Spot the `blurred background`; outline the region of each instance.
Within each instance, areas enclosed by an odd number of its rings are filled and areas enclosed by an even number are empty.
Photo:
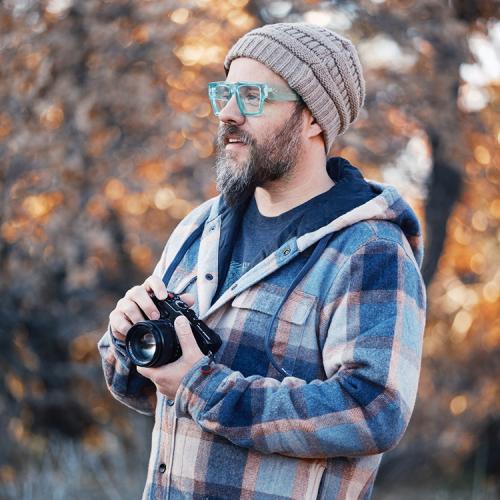
[[[305,21],[326,26],[352,39],[359,51],[367,83],[366,105],[355,125],[334,143],[331,154],[345,156],[368,177],[395,185],[412,204],[426,229],[426,259],[423,267],[429,304],[419,396],[411,425],[399,446],[385,456],[374,491],[373,499],[492,499],[500,496],[500,272],[499,263],[500,235],[500,2],[493,0],[339,0],[335,1],[197,0],[3,0],[0,4],[0,276],[0,498],[138,499],[144,487],[152,421],[115,402],[104,386],[96,343],[106,328],[108,315],[124,292],[150,274],[173,227],[193,208],[216,193],[213,181],[213,139],[217,126],[206,96],[206,83],[223,78],[222,61],[227,50],[240,35],[262,24],[284,21]]]

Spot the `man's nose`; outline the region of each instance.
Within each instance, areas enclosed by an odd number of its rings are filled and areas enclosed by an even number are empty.
[[[219,115],[219,120],[225,123],[240,125],[244,123],[245,117],[240,110],[236,99],[236,95],[232,95],[228,102],[220,112]]]

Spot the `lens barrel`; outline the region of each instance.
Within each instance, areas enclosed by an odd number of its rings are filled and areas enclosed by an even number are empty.
[[[173,324],[168,320],[150,320],[136,323],[129,331],[125,340],[127,352],[133,363],[138,366],[147,367],[151,367],[160,366],[171,362],[180,357],[181,352]]]

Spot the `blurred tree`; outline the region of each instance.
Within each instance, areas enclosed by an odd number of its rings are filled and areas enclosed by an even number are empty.
[[[13,474],[9,464],[20,464],[26,454],[43,454],[49,437],[54,433],[85,440],[98,447],[96,424],[112,423],[112,401],[103,389],[95,344],[106,324],[106,316],[124,291],[150,273],[167,237],[177,222],[197,203],[213,193],[208,165],[213,151],[211,130],[215,130],[215,120],[208,121],[210,108],[205,95],[206,81],[221,75],[218,63],[232,38],[254,26],[252,18],[242,10],[246,2],[228,2],[219,9],[205,1],[186,9],[173,2],[95,1],[50,1],[4,2],[0,7],[1,52],[0,101],[1,212],[0,217],[1,360],[5,375],[0,384],[1,426],[8,430],[7,441],[0,452],[0,477]],[[99,391],[92,389],[96,380],[101,382]]]

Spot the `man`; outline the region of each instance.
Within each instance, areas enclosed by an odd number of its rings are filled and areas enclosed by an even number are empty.
[[[264,499],[309,498],[340,499],[369,498],[383,452],[395,446],[406,429],[415,401],[425,318],[425,292],[419,269],[422,257],[422,240],[416,215],[392,187],[365,181],[357,169],[343,159],[326,156],[336,136],[346,130],[363,104],[365,88],[359,61],[352,43],[325,28],[304,24],[283,23],[252,30],[235,43],[225,59],[226,81],[209,83],[209,97],[220,124],[217,140],[217,183],[221,195],[200,205],[174,230],[152,276],[126,293],[110,316],[110,328],[99,343],[107,384],[116,398],[140,412],[156,415],[144,498],[246,498]],[[178,317],[174,325],[182,348],[181,359],[158,368],[135,368],[119,345],[134,322],[159,315],[150,297],[166,298],[167,290],[182,294],[203,321],[221,336],[222,346],[213,358],[202,355],[187,323]]]

